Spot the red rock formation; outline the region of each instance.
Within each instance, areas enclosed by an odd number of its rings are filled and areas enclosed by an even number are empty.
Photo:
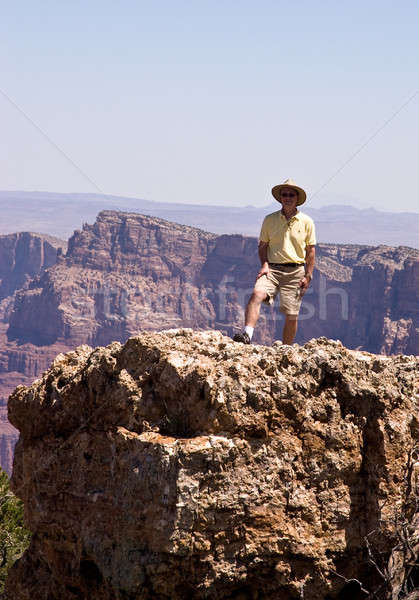
[[[15,290],[23,288],[29,280],[40,273],[45,269],[55,264],[58,254],[62,253],[66,249],[67,243],[51,236],[35,233],[23,232],[0,236],[0,299],[12,295]]]
[[[40,351],[35,348],[27,348],[17,347],[9,348],[6,336],[6,331],[14,300],[14,293],[19,289],[26,289],[30,281],[56,262],[58,256],[66,251],[67,243],[51,236],[34,233],[24,232],[0,236],[0,391],[0,406],[6,404],[9,393],[20,383],[29,382],[44,369],[53,358],[57,352],[48,353],[48,360],[39,362],[37,354],[45,354],[45,350]],[[3,469],[11,474],[13,455],[13,449],[17,439],[17,431],[8,423],[3,410],[0,419],[0,463]]]
[[[106,343],[115,339],[122,340],[139,330],[185,325],[200,327],[218,327],[230,334],[233,326],[240,327],[245,299],[251,292],[258,265],[255,239],[236,235],[215,236],[199,230],[139,215],[103,211],[93,226],[88,225],[69,240],[68,255],[27,290],[17,295],[10,320],[9,339],[39,344],[65,342],[72,346],[79,343]],[[307,294],[300,324],[300,340],[323,334],[343,339],[349,346],[359,346],[380,351],[393,348],[416,351],[413,333],[417,326],[417,304],[411,296],[419,293],[416,279],[419,251],[403,248],[344,246],[319,245],[317,269],[312,288]],[[269,343],[281,334],[277,311],[267,310],[257,330],[257,339]],[[411,336],[392,334],[392,342],[385,338],[389,321],[409,320]],[[265,321],[275,316],[273,325]]]

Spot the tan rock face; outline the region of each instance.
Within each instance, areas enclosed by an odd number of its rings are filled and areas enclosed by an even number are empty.
[[[419,442],[418,397],[418,359],[411,356],[388,358],[345,349],[342,345],[322,338],[302,346],[242,346],[214,331],[178,330],[160,333],[150,333],[92,351],[88,346],[57,357],[49,371],[29,388],[19,387],[9,400],[9,419],[19,432],[12,483],[14,492],[24,500],[27,525],[34,534],[31,547],[11,571],[7,587],[15,600],[41,598],[105,600],[204,599],[334,599],[349,589],[353,600],[362,596],[342,578],[361,580],[365,588],[375,589],[380,583],[367,560],[364,536],[377,529],[369,540],[380,561],[386,563],[397,540],[397,518],[414,519],[414,499],[419,478],[412,462]]]

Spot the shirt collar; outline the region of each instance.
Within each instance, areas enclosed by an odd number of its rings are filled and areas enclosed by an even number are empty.
[[[292,217],[291,218],[288,222],[290,223],[294,221],[294,220],[298,220],[302,217],[301,216],[300,210],[299,212],[297,208],[297,213]],[[280,213],[281,218],[287,221],[286,217],[285,216],[282,212],[282,209],[279,211]]]

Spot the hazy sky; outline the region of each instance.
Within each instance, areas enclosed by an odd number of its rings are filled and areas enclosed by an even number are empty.
[[[169,1],[22,1],[0,2],[0,189],[94,192],[138,197],[158,201],[237,205],[265,205],[272,201],[270,188],[290,176],[307,190],[314,206],[340,202],[391,210],[418,211],[419,99],[418,52],[419,1],[348,1]],[[35,125],[54,143],[48,142]]]

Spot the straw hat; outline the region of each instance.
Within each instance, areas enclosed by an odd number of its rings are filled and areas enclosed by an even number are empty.
[[[297,191],[298,197],[297,206],[302,205],[306,200],[306,192],[302,188],[298,187],[292,179],[288,179],[282,184],[277,185],[272,188],[272,194],[277,201],[280,202],[280,192],[282,188],[286,187],[290,187]]]

